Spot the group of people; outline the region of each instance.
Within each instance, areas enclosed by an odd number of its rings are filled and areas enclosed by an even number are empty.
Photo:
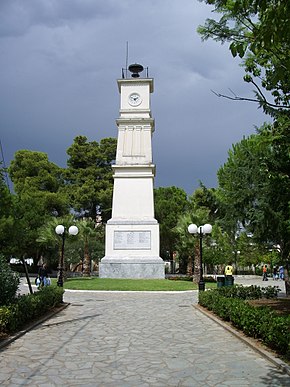
[[[284,280],[284,268],[282,265],[278,267],[274,265],[272,273],[273,280]],[[225,276],[228,277],[232,276],[233,274],[233,266],[230,264],[228,264],[225,268]],[[262,280],[264,281],[268,281],[268,266],[266,265],[264,265],[262,271],[263,271],[263,275]]]
[[[282,266],[277,267],[276,265],[275,267],[274,265],[272,274],[273,280],[277,280],[279,279],[284,280],[284,267]],[[268,269],[267,265],[264,265],[263,268],[263,275],[262,280],[264,281],[268,281]]]
[[[284,280],[284,267],[282,266],[281,265],[278,269],[277,266],[274,266],[273,271],[273,280],[277,280],[279,279]]]
[[[49,276],[47,265],[45,263],[40,266],[38,271],[38,275],[35,280],[35,283],[38,289],[42,288],[43,286],[47,286],[51,285],[51,280]]]

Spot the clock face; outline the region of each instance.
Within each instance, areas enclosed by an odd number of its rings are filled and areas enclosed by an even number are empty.
[[[137,93],[133,93],[129,95],[129,97],[128,101],[131,106],[137,106],[141,104],[142,100],[139,94]]]

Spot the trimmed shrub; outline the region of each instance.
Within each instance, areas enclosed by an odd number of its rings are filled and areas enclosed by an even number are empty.
[[[289,359],[290,357],[290,317],[286,318],[281,316],[272,316],[271,322],[266,321],[262,327],[262,334],[264,343],[268,345],[273,349],[283,354],[286,354]]]
[[[229,321],[237,328],[241,330],[247,335],[261,340],[269,347],[290,359],[290,316],[280,316],[268,306],[256,307],[248,303],[246,299],[254,299],[254,295],[261,299],[261,293],[266,299],[277,295],[277,290],[256,289],[256,287],[249,289],[241,289],[241,286],[235,287],[220,288],[203,292],[199,292],[199,304],[212,311],[225,321]]]
[[[6,328],[9,323],[9,322],[11,319],[12,313],[11,308],[10,308],[7,306],[2,306],[4,307],[0,307],[0,333],[6,332]]]
[[[246,300],[265,298],[276,298],[281,290],[280,290],[278,286],[271,287],[261,287],[254,285],[249,286],[245,287],[242,285],[234,285],[236,286],[222,287],[217,289],[220,295],[229,298],[236,298]]]
[[[12,302],[15,299],[16,295],[19,285],[20,281],[19,276],[18,274],[13,272],[10,267],[3,255],[0,255],[0,306],[7,305]]]
[[[62,303],[64,290],[60,287],[48,286],[33,294],[23,295],[17,298],[14,303],[0,308],[0,333],[10,333],[19,329],[28,323],[40,317],[55,306]]]

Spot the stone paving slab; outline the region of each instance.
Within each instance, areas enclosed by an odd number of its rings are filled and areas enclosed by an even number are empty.
[[[270,362],[192,306],[197,300],[197,291],[182,293],[127,293],[105,292],[65,292],[65,301],[71,303],[69,307],[12,343],[0,352],[0,386],[81,386],[123,387],[223,386],[290,386],[290,377],[278,369]]]
[[[43,315],[38,319],[32,322],[25,325],[22,330],[20,330],[13,334],[11,334],[6,338],[0,341],[0,350],[2,349],[12,342],[18,339],[29,331],[33,329],[39,325],[45,322],[64,309],[69,306],[69,304],[63,302],[62,304],[50,311]]]
[[[286,363],[273,351],[269,349],[258,340],[251,337],[246,336],[244,333],[237,329],[228,322],[226,322],[221,319],[213,313],[202,307],[198,304],[192,305],[208,317],[213,320],[218,324],[245,343],[275,365],[279,369],[286,373],[290,376],[290,364]]]

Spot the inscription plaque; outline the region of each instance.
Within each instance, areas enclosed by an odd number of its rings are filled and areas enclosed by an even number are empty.
[[[116,250],[120,250],[120,249],[124,250],[128,249],[133,250],[150,250],[151,248],[151,231],[147,230],[149,231],[114,231],[114,249]]]

